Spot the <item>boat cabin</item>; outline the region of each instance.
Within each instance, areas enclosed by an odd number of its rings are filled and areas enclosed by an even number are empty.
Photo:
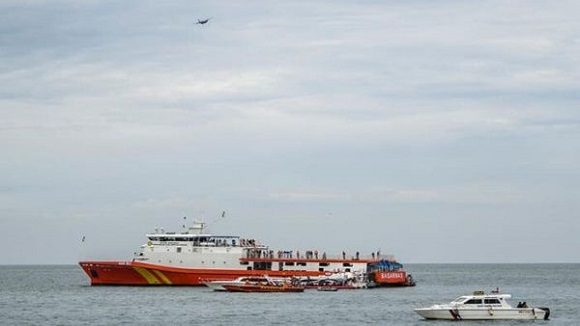
[[[467,308],[470,307],[486,307],[501,308],[499,307],[509,308],[511,307],[506,299],[512,298],[510,294],[490,294],[486,295],[481,291],[476,291],[473,295],[461,296],[453,300],[451,303],[452,306],[463,306]]]

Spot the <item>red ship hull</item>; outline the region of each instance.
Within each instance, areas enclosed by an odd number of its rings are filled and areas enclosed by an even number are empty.
[[[293,277],[317,276],[324,275],[324,272],[310,271],[287,271],[253,270],[215,269],[187,268],[165,266],[133,261],[128,262],[124,261],[86,261],[78,263],[90,279],[91,285],[160,285],[189,286],[203,286],[203,282],[222,280],[232,280],[238,277],[247,276]]]
[[[415,284],[411,277],[404,271],[398,270],[400,271],[377,271],[373,273],[372,278],[377,286],[389,287],[389,286],[393,287],[402,286],[414,286]]]

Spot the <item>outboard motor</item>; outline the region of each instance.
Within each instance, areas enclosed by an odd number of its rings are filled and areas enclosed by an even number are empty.
[[[544,311],[545,311],[544,320],[548,320],[550,315],[550,309],[546,307],[538,307],[538,309],[540,309]]]

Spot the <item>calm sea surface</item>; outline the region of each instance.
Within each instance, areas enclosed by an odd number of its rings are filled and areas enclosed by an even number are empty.
[[[455,297],[479,289],[489,290],[496,287],[514,296],[512,302],[525,301],[532,305],[551,307],[551,321],[474,322],[462,321],[461,325],[580,325],[580,264],[532,264],[502,265],[423,264],[405,266],[412,273],[418,284],[415,288],[394,288],[329,292],[307,291],[302,293],[273,294],[212,292],[205,288],[187,287],[92,287],[78,266],[0,266],[0,324],[5,325],[253,325],[357,325],[363,324],[380,325],[447,325],[456,323],[448,321],[425,321],[413,312],[412,308],[450,301]]]

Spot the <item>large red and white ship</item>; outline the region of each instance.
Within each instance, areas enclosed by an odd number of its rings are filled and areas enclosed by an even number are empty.
[[[224,281],[246,276],[293,277],[315,277],[328,276],[338,273],[350,273],[361,275],[378,285],[395,286],[414,285],[411,278],[393,258],[382,257],[377,253],[365,258],[358,254],[348,255],[344,252],[338,257],[330,257],[324,252],[316,250],[309,250],[302,252],[281,250],[275,251],[253,239],[248,239],[237,236],[223,236],[204,233],[204,223],[195,222],[188,230],[180,233],[157,231],[147,235],[148,241],[144,244],[130,261],[82,261],[78,263],[90,279],[91,285],[178,285],[197,286],[209,281]]]

